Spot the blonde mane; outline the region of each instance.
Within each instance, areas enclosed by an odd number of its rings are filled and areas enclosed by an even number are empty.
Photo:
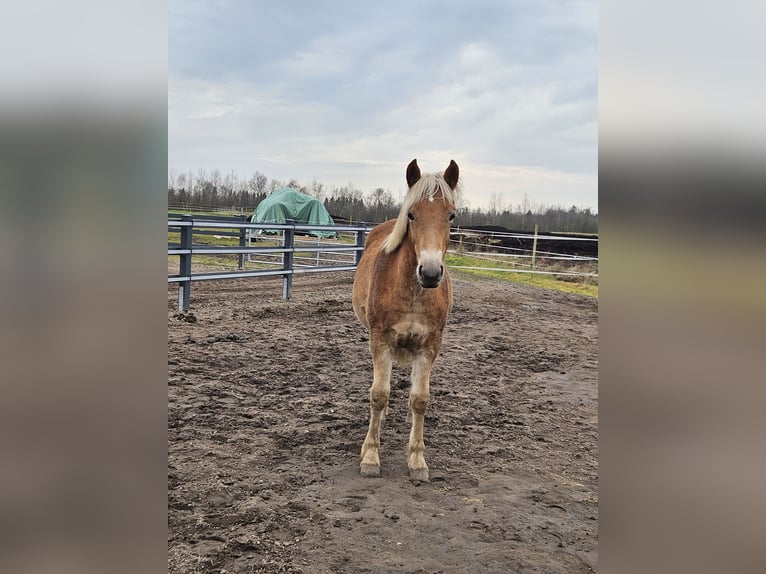
[[[426,200],[433,201],[437,192],[441,192],[442,200],[455,205],[459,193],[460,185],[458,182],[455,191],[448,185],[441,173],[427,173],[421,175],[420,179],[409,189],[404,199],[393,230],[382,243],[381,250],[387,254],[391,253],[399,247],[407,234],[408,222],[408,211],[418,202]]]

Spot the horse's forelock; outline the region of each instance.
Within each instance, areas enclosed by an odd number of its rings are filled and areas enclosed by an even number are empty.
[[[422,175],[418,181],[410,188],[404,199],[393,230],[383,242],[381,248],[386,253],[391,253],[400,245],[406,235],[408,222],[408,212],[416,203],[426,200],[434,201],[437,192],[441,192],[441,199],[454,205],[456,204],[456,198],[460,184],[453,190],[445,180],[442,173],[429,173]]]

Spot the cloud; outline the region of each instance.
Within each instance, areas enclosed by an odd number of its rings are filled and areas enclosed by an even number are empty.
[[[258,170],[275,179],[320,180],[328,187],[352,182],[364,190],[382,186],[396,192],[404,187],[403,167],[415,156],[426,170],[443,169],[452,157],[462,165],[469,203],[482,206],[492,193],[503,193],[510,202],[527,194],[532,201],[589,207],[597,206],[597,143],[595,7],[590,3],[524,5],[513,3],[480,2],[451,9],[432,10],[422,3],[379,6],[337,4],[338,10],[285,3],[262,14],[245,4],[175,6],[171,13],[170,53],[169,108],[169,163],[171,169],[219,168],[247,175]],[[273,26],[259,25],[246,36],[242,22],[258,17],[261,25],[267,17]]]

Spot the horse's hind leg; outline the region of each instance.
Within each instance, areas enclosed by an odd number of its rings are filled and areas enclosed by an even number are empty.
[[[375,477],[380,476],[379,448],[380,444],[380,428],[387,408],[390,391],[390,383],[392,364],[392,358],[389,350],[383,345],[371,345],[373,357],[373,367],[374,375],[373,382],[370,392],[370,423],[368,432],[362,447],[360,471],[363,476]]]
[[[425,482],[429,481],[429,470],[424,458],[424,418],[429,399],[429,385],[430,373],[433,362],[433,358],[428,355],[417,355],[413,362],[411,380],[412,384],[409,403],[412,416],[412,424],[408,448],[408,465],[411,479]]]

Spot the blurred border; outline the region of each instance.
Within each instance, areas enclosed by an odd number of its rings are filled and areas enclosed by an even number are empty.
[[[600,7],[599,127],[599,195],[601,227],[600,334],[600,569],[605,572],[766,572],[766,561],[760,548],[765,527],[763,438],[766,434],[763,329],[766,317],[766,269],[762,244],[766,234],[766,125],[762,102],[766,100],[766,77],[758,72],[766,44],[758,28],[766,15],[763,4],[744,2],[722,3],[601,3]]]
[[[0,435],[3,462],[0,477],[0,572],[144,572],[166,570],[166,263],[160,247],[166,242],[165,217],[167,162],[167,5],[143,0],[102,3],[77,1],[68,3],[36,2],[11,5],[4,10],[0,95],[0,357],[1,364]]]

